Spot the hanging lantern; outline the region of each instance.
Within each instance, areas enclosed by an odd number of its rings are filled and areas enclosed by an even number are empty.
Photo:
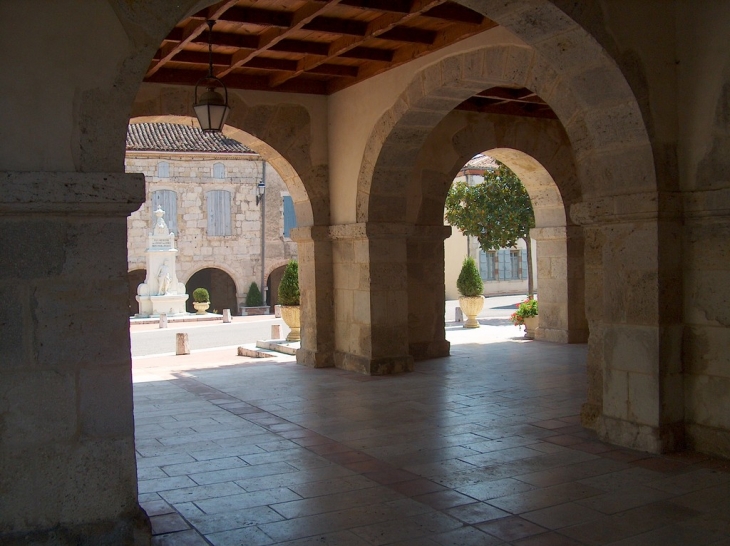
[[[223,82],[213,75],[212,46],[212,29],[215,21],[208,20],[209,34],[209,69],[208,74],[197,82],[195,88],[195,98],[194,107],[195,113],[201,127],[204,132],[221,132],[230,111],[227,89]],[[199,96],[198,93],[199,87],[204,87],[208,90]],[[222,87],[224,95],[216,91],[216,87]]]

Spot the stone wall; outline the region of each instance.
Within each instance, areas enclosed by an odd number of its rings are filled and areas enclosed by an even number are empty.
[[[143,173],[146,180],[146,199],[144,204],[128,218],[128,270],[144,269],[146,264],[145,252],[148,232],[151,228],[151,204],[153,191],[171,190],[177,193],[177,274],[180,281],[186,284],[194,273],[206,268],[215,268],[226,272],[235,281],[238,303],[242,304],[251,283],[256,282],[262,291],[261,250],[261,204],[256,204],[256,186],[262,175],[264,161],[256,154],[228,154],[224,155],[171,153],[128,152],[125,162],[127,172]],[[288,237],[284,237],[283,196],[288,195],[288,190],[279,173],[267,164],[265,202],[266,207],[264,281],[274,268],[297,256],[296,244]],[[225,190],[231,193],[231,236],[208,235],[208,223],[206,191]],[[169,178],[159,178],[157,167],[161,160],[170,164]],[[213,178],[213,166],[217,162],[225,166],[224,179]],[[189,294],[194,287],[187,286]],[[235,315],[239,309],[231,309]]]

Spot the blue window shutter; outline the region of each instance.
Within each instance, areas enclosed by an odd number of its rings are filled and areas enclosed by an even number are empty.
[[[213,190],[206,193],[207,201],[207,227],[209,236],[229,236],[232,234],[231,229],[231,199],[230,192],[223,190]]]
[[[283,196],[283,210],[284,228],[283,235],[286,237],[290,237],[290,233],[291,229],[296,227],[296,217],[293,203],[293,199],[289,196]]]
[[[170,178],[170,165],[166,162],[162,161],[157,164],[157,178]]]
[[[501,249],[497,251],[498,263],[499,276],[499,280],[506,280],[506,272],[507,258],[505,255],[505,249]]]
[[[487,253],[487,280],[493,281],[496,280],[495,269],[495,262],[496,256],[495,252],[491,251]]]
[[[156,222],[156,218],[154,214],[159,205],[165,212],[163,219],[167,225],[169,230],[178,235],[177,218],[177,205],[176,192],[169,190],[157,190],[152,193],[151,200],[151,228],[153,228]]]
[[[521,250],[522,268],[522,279],[527,279],[528,277],[528,270],[527,251],[525,250]]]
[[[224,164],[220,163],[215,163],[213,166],[213,178],[218,179],[224,179],[225,177],[225,168]]]
[[[488,280],[488,263],[487,254],[481,249],[479,249],[479,266],[480,276],[482,280]]]
[[[512,279],[512,262],[509,249],[502,250],[504,256],[505,268],[505,280],[509,280]]]

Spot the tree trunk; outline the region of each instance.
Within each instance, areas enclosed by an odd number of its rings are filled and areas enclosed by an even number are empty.
[[[527,259],[528,277],[528,299],[533,299],[534,297],[533,269],[531,240],[528,233],[528,237],[523,238],[526,244]]]

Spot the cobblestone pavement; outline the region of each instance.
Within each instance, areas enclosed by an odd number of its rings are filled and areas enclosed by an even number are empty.
[[[296,365],[291,357],[261,360],[236,357],[230,349],[199,351],[190,356],[135,359],[135,407],[140,501],[151,517],[155,545],[396,545],[421,546],[517,545],[532,546],[599,545],[626,546],[653,545],[730,546],[730,464],[695,453],[657,456],[605,444],[579,425],[578,413],[585,394],[585,346],[524,341],[512,326],[493,326],[488,318],[481,329],[467,331],[454,323],[446,328],[453,347],[451,357],[417,363],[414,373],[382,377],[368,377],[333,369],[316,370]]]

